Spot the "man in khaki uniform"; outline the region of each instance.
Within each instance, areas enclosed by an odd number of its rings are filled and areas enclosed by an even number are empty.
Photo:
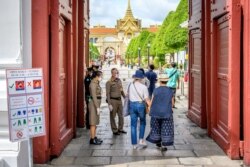
[[[123,130],[124,120],[122,112],[123,109],[121,96],[125,97],[125,95],[123,89],[121,80],[119,79],[118,70],[115,68],[114,67],[111,71],[112,77],[107,81],[106,85],[106,89],[107,101],[109,106],[110,114],[110,118],[111,128],[113,132],[114,135],[120,135],[120,133],[122,133],[126,134],[127,132]],[[116,114],[118,114],[118,129],[115,120]]]

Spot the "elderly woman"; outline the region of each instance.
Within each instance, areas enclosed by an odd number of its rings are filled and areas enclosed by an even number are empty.
[[[149,96],[147,87],[142,83],[144,76],[143,72],[140,70],[136,70],[135,74],[133,76],[134,81],[128,86],[128,91],[127,91],[129,95],[130,104],[129,108],[131,120],[131,139],[133,147],[135,150],[137,147],[137,121],[139,117],[140,122],[139,139],[139,146],[146,147],[147,145],[145,141],[144,142],[144,138],[146,123],[146,108],[145,110],[146,104],[150,105],[150,103]]]
[[[98,139],[96,136],[96,127],[99,123],[100,119],[100,113],[101,97],[101,93],[102,91],[100,86],[100,82],[102,79],[102,72],[100,71],[94,71],[92,75],[93,80],[92,78],[89,88],[90,90],[90,96],[89,103],[88,108],[89,106],[89,115],[90,133],[90,144],[98,145],[102,144],[102,140]]]
[[[166,85],[169,78],[166,74],[161,74],[158,79],[160,83],[160,86],[154,90],[151,102],[150,114],[151,118],[151,124],[150,122],[151,129],[149,134],[146,140],[157,145],[159,148],[160,146],[163,151],[167,151],[167,146],[173,145],[174,141],[174,130],[173,113],[172,108],[173,102],[173,91],[169,88]]]

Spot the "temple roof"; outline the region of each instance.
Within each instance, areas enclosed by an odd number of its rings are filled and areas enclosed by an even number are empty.
[[[124,20],[128,20],[130,17],[130,19],[134,19],[134,18],[131,7],[130,2],[130,0],[128,0],[128,5],[124,19]]]
[[[105,26],[103,27],[98,27],[90,28],[90,34],[105,34],[103,35],[108,34],[117,34],[117,32],[116,28],[106,28]]]

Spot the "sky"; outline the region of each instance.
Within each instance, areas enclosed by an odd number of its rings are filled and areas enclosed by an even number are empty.
[[[142,20],[142,25],[143,27],[147,27],[150,25],[156,25],[156,24],[160,25],[169,12],[169,11],[173,11],[176,10],[177,5],[179,4],[180,0],[131,0],[131,6],[133,13],[134,17],[139,19]],[[90,24],[92,28],[95,25],[106,25],[106,27],[114,27],[116,24],[116,20],[123,18],[125,14],[127,8],[127,4],[128,0],[90,0]]]

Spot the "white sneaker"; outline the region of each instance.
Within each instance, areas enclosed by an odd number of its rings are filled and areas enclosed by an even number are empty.
[[[137,149],[137,145],[133,145],[133,149],[136,150]]]
[[[142,139],[139,141],[139,145],[143,147],[147,147],[147,143],[143,140]]]

